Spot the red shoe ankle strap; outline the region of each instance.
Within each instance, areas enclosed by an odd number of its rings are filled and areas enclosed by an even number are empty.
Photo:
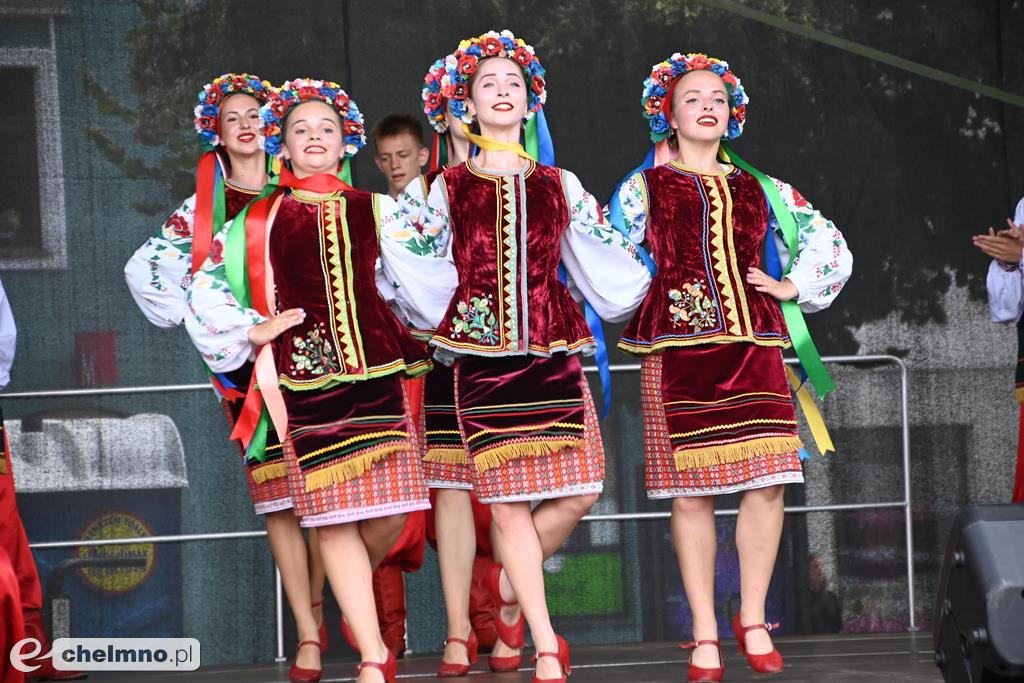
[[[311,640],[302,640],[297,644],[296,651],[303,646],[308,645],[314,645],[319,648],[321,644],[319,640],[315,641]]]
[[[446,645],[452,643],[463,645],[463,646],[468,648],[468,641],[469,640],[455,637],[448,637],[442,645]]]
[[[311,608],[316,608],[322,606],[324,603],[324,599],[320,599],[311,603]]]
[[[763,623],[750,626],[746,626],[740,625],[740,632],[744,634],[754,630],[758,630],[762,629],[770,632],[771,631],[779,628],[780,624],[778,621],[773,623]]]
[[[550,657],[555,658],[561,661],[561,655],[557,652],[538,652],[533,655],[532,661],[535,662],[542,657]]]
[[[691,641],[687,643],[678,645],[679,649],[694,649],[699,646],[706,645],[713,645],[720,648],[720,641],[716,640],[698,640],[696,641]]]
[[[375,669],[381,672],[386,674],[387,670],[387,663],[369,662],[362,662],[356,666],[356,670],[357,674],[366,669]]]

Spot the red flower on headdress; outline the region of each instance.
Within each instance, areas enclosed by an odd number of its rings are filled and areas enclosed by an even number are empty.
[[[213,85],[206,94],[206,103],[212,105],[217,104],[221,99],[221,91],[219,85]]]
[[[545,81],[539,76],[534,76],[532,79],[532,88],[533,92],[540,96],[544,91],[545,85]]]
[[[649,96],[645,102],[645,110],[650,114],[655,114],[661,111],[663,103],[663,98],[655,96]]]
[[[211,246],[209,257],[214,264],[223,262],[223,243],[215,240]]]
[[[735,75],[731,72],[725,72],[721,77],[723,81],[726,85],[731,86],[730,91],[735,90],[737,83],[737,79]]]
[[[663,68],[656,72],[655,77],[657,81],[663,88],[667,88],[670,82],[674,79],[673,70],[669,67],[667,68]]]
[[[235,75],[232,79],[231,84],[233,90],[239,90],[244,89],[247,85],[246,79],[239,75]]]
[[[167,220],[167,225],[177,237],[188,237],[191,235],[192,231],[191,227],[184,217],[177,213],[176,213]]]
[[[488,36],[482,39],[480,44],[483,57],[492,57],[499,54],[502,50],[502,42],[496,37],[492,36]]]
[[[216,130],[216,118],[208,116],[203,116],[199,118],[199,124],[202,129],[214,131]]]
[[[343,112],[347,112],[349,107],[350,100],[346,93],[340,91],[336,93],[333,101],[334,107]]]
[[[461,100],[466,98],[468,94],[467,86],[463,83],[457,83],[450,86],[447,95],[450,99]]]
[[[277,119],[283,118],[288,108],[288,104],[280,97],[274,97],[271,101],[270,105],[271,111]]]
[[[532,63],[533,57],[525,47],[520,46],[515,49],[513,56],[514,60],[524,67],[527,67]]]
[[[696,54],[688,62],[689,70],[705,70],[709,68],[711,64],[707,56],[702,54]]]
[[[458,59],[458,72],[465,75],[471,75],[476,69],[478,64],[478,60],[474,55],[461,54]]]
[[[362,134],[364,130],[363,125],[356,121],[345,119],[343,125],[344,134],[347,135]]]
[[[432,110],[440,109],[443,105],[444,101],[444,96],[439,93],[429,93],[425,102],[428,108]]]
[[[274,136],[280,136],[281,132],[280,126],[276,123],[268,125],[264,133],[267,137]]]
[[[300,100],[306,101],[304,100],[316,99],[320,97],[320,93],[319,88],[312,86],[302,86],[297,89],[297,93]]]

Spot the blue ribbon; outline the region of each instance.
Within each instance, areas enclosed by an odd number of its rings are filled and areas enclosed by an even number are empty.
[[[543,164],[551,166],[555,166],[555,155],[553,143],[544,113],[543,107],[535,113],[536,120],[538,143],[538,161]]]

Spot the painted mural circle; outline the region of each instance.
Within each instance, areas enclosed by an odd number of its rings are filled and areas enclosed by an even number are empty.
[[[79,572],[86,584],[99,591],[116,594],[129,592],[139,587],[152,573],[155,563],[155,544],[145,544],[87,546],[79,548],[77,557],[115,560],[124,558],[145,559],[145,565],[136,567],[118,566],[96,567],[82,567]],[[80,535],[81,540],[92,540],[118,538],[133,538],[153,535],[150,529],[139,517],[127,512],[109,512],[100,515],[89,522]]]

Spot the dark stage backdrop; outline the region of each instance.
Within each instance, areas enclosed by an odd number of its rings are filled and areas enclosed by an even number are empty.
[[[548,117],[559,161],[602,200],[643,157],[649,144],[640,106],[641,83],[653,64],[675,51],[700,51],[729,60],[751,94],[747,130],[735,147],[748,161],[795,186],[843,230],[855,255],[855,274],[832,310],[809,318],[818,346],[825,354],[894,353],[908,363],[918,622],[927,618],[943,541],[956,505],[966,501],[999,502],[1009,498],[1016,427],[1012,395],[1013,331],[988,322],[984,299],[985,260],[970,246],[969,235],[1002,223],[1024,191],[1022,148],[1024,53],[1014,46],[1024,31],[1024,2],[762,0],[375,1],[274,3],[263,0],[0,1],[0,87],[14,96],[0,113],[0,138],[10,153],[0,176],[11,191],[0,197],[0,272],[21,330],[11,391],[203,382],[202,371],[183,331],[156,331],[137,313],[120,276],[124,261],[192,190],[197,147],[190,116],[199,87],[223,71],[250,71],[276,83],[300,75],[340,81],[366,114],[368,128],[387,112],[421,113],[420,88],[426,67],[455,48],[460,38],[506,26],[535,46],[548,72]],[[48,457],[80,463],[92,420],[114,413],[168,415],[178,431],[175,451],[127,431],[117,457],[181,473],[167,492],[174,528],[186,533],[259,528],[218,408],[206,391],[94,399],[5,399],[8,420],[34,422],[14,447],[19,480],[32,489],[33,541],[78,536],[59,522],[61,498],[50,498],[53,481],[37,475]],[[907,628],[902,510],[789,516],[771,606],[789,634],[843,627],[855,631]],[[663,521],[585,524],[547,568],[558,625],[578,641],[608,642],[688,636],[685,606]],[[273,654],[272,566],[263,541],[183,544],[180,554],[156,552],[157,571],[183,618],[166,626],[202,640],[205,663],[266,660]],[[807,464],[808,485],[788,492],[792,504],[899,500],[903,493],[899,428],[899,376],[888,365],[836,369],[840,389],[824,403],[840,454]],[[643,498],[637,376],[616,375],[613,413],[604,426],[610,476],[597,512],[666,510]],[[409,579],[411,648],[433,651],[445,636],[435,558],[431,555],[422,573]],[[722,519],[720,588],[724,626],[738,591],[730,520]],[[356,185],[383,191],[369,146],[355,158]],[[76,621],[96,636],[124,621],[114,608]],[[77,495],[102,497],[97,512],[121,509],[106,480]],[[39,551],[44,572],[71,551]],[[94,590],[83,575],[73,590]],[[996,89],[975,94],[963,82]]]

